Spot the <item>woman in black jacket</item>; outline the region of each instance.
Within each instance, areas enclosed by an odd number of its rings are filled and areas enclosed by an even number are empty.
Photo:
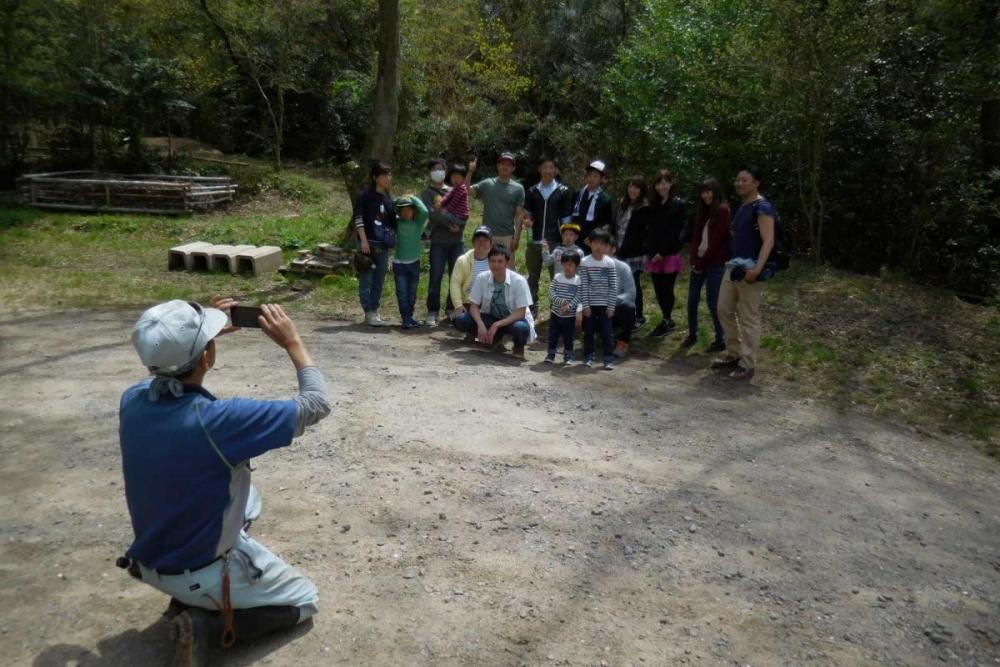
[[[662,313],[662,322],[649,334],[654,337],[664,337],[675,329],[676,325],[672,318],[672,311],[675,303],[674,292],[675,281],[683,266],[681,255],[683,244],[682,235],[687,215],[685,203],[673,194],[674,177],[668,169],[662,169],[657,174],[653,182],[648,230],[646,236],[646,254],[649,258],[645,270],[650,273],[658,303]]]
[[[635,325],[638,327],[644,325],[642,289],[640,280],[646,261],[645,253],[648,222],[650,210],[646,200],[647,187],[643,178],[638,175],[630,179],[624,196],[618,208],[613,232],[617,243],[617,258],[628,264],[631,269],[636,288],[635,310]]]

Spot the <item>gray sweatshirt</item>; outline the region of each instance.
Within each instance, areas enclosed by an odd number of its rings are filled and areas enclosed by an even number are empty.
[[[636,292],[636,287],[631,268],[624,261],[614,258],[618,279],[618,286],[617,305],[635,306]]]

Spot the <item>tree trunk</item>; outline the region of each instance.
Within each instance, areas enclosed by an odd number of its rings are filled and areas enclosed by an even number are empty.
[[[379,0],[379,56],[374,101],[374,123],[369,142],[368,158],[372,160],[381,160],[391,164],[398,120],[400,83],[400,0]]]

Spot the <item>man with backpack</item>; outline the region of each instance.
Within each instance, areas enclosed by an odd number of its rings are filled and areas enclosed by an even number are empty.
[[[726,354],[712,362],[712,369],[725,372],[733,380],[749,381],[754,375],[761,334],[761,305],[764,280],[777,269],[772,256],[775,245],[777,212],[773,204],[758,192],[762,184],[759,170],[751,165],[740,169],[735,180],[735,189],[742,202],[733,219],[730,258],[723,280],[718,305],[718,313],[726,339]]]

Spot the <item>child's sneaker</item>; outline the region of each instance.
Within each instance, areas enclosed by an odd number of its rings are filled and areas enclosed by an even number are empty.
[[[552,364],[555,362],[555,353],[548,353],[544,360],[545,363]]]
[[[584,364],[586,367],[591,368],[594,366],[595,361],[593,357],[591,356],[590,356],[585,359]]]
[[[613,362],[609,361],[605,361],[603,366],[604,370],[614,370],[614,366]]]

